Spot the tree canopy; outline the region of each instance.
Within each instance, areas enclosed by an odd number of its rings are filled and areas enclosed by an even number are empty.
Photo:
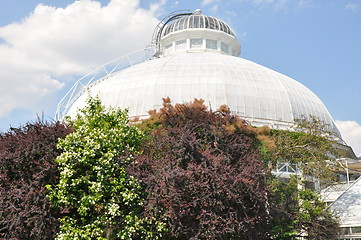
[[[313,116],[309,116],[306,120],[305,116],[296,120],[293,131],[277,130],[272,130],[272,138],[277,146],[273,154],[273,165],[277,162],[284,161],[292,163],[297,165],[301,173],[304,178],[311,177],[311,180],[317,179],[319,181],[323,184],[329,184],[330,182],[337,181],[335,171],[340,166],[337,160],[340,156],[340,152],[338,150],[336,141],[337,137],[334,133],[328,130],[328,125]]]
[[[333,132],[329,131],[328,125],[313,116],[309,116],[308,120],[304,117],[298,120],[297,118],[293,131],[279,130],[271,130],[271,139],[275,142],[276,146],[272,152],[272,166],[276,167],[277,162],[282,163],[287,162],[297,166],[298,172],[287,181],[281,181],[281,179],[274,178],[272,183],[273,189],[273,223],[274,227],[273,232],[277,240],[294,239],[298,236],[306,236],[310,239],[328,239],[338,234],[338,219],[334,213],[330,210],[322,200],[318,192],[311,186],[317,182],[324,187],[338,180],[335,170],[339,167],[339,163],[336,159],[340,157],[336,141],[337,137]]]

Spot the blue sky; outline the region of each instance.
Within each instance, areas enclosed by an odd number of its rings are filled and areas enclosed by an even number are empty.
[[[241,57],[255,62],[282,73],[302,83],[314,92],[324,103],[335,120],[346,142],[354,148],[357,154],[361,154],[361,112],[357,106],[361,106],[361,1],[357,0],[190,0],[183,1],[149,0],[105,0],[99,1],[84,0],[76,2],[72,0],[6,0],[1,2],[0,16],[0,92],[2,99],[0,110],[0,130],[6,131],[10,125],[16,127],[28,121],[36,119],[37,114],[48,119],[53,118],[57,103],[77,79],[99,65],[133,50],[139,49],[149,44],[154,27],[161,18],[173,11],[181,9],[193,10],[200,8],[205,14],[217,17],[228,23],[235,31],[242,47]]]

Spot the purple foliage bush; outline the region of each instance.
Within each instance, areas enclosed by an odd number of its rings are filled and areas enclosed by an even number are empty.
[[[232,115],[227,111],[211,112],[201,102],[196,100],[191,104],[178,104],[174,106],[165,100],[164,108],[158,113],[153,112],[150,119],[142,123],[139,127],[149,131],[149,139],[144,149],[144,153],[137,157],[137,165],[130,166],[129,171],[143,182],[148,196],[145,205],[145,213],[149,218],[165,219],[168,227],[168,235],[164,238],[175,239],[269,239],[269,220],[266,177],[267,173],[261,160],[258,148],[260,142],[257,138],[261,134],[237,117]]]
[[[58,218],[59,214],[59,210],[54,209],[46,197],[47,192],[44,185],[57,183],[59,174],[54,160],[58,156],[59,151],[56,147],[59,138],[63,138],[71,131],[70,128],[60,123],[46,123],[39,121],[17,128],[12,128],[7,132],[0,134],[0,239],[53,239],[59,225]]]

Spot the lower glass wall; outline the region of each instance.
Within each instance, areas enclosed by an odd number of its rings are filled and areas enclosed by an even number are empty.
[[[355,226],[353,227],[341,227],[340,230],[340,237],[339,237],[336,239],[343,240],[361,240],[361,226]]]

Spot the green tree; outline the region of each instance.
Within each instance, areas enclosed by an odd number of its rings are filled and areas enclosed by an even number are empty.
[[[320,195],[316,192],[303,186],[298,190],[299,206],[297,217],[295,221],[296,226],[300,231],[301,235],[303,232],[309,239],[322,240],[327,240],[337,235],[338,231],[339,222],[337,217],[327,206],[325,202],[321,200]]]
[[[60,141],[58,145],[64,152],[56,159],[60,169],[60,181],[58,185],[49,188],[51,192],[50,197],[57,206],[63,208],[66,213],[61,220],[61,225],[56,239],[157,239],[163,225],[155,223],[141,215],[143,202],[143,191],[138,181],[127,173],[124,168],[130,163],[137,152],[143,136],[141,132],[134,127],[129,125],[127,110],[107,109],[103,106],[98,98],[89,97],[86,108],[82,109],[73,122],[73,133],[69,134],[65,139]]]
[[[275,142],[276,146],[274,153],[272,168],[280,161],[292,163],[297,165],[303,178],[308,178],[311,180],[317,179],[322,184],[328,184],[337,180],[335,177],[335,169],[341,167],[337,160],[340,156],[339,150],[337,147],[337,136],[333,132],[329,130],[329,125],[315,117],[311,116],[307,119],[304,117],[298,120],[297,118],[293,131],[275,130],[271,130],[272,138]]]
[[[272,231],[273,239],[286,240],[295,240],[302,236],[307,239],[320,240],[326,240],[338,235],[338,218],[329,208],[328,210],[326,203],[322,201],[318,193],[308,188],[306,188],[304,182],[295,176],[287,182],[285,182],[275,178],[272,183],[273,189],[272,194],[271,210],[273,230]]]
[[[276,146],[273,150],[273,160],[269,168],[274,168],[278,162],[288,162],[297,166],[299,173],[288,181],[285,182],[275,178],[272,183],[273,187],[273,208],[273,233],[276,239],[294,239],[301,234],[308,237],[308,239],[328,239],[337,234],[338,224],[338,219],[327,207],[320,197],[316,190],[309,186],[309,183],[313,184],[315,181],[319,181],[321,185],[325,186],[337,180],[335,172],[339,166],[337,159],[340,155],[335,134],[329,130],[329,126],[315,117],[311,116],[308,119],[304,118],[296,120],[296,124],[293,131],[273,130],[271,132],[272,138],[275,142]]]

